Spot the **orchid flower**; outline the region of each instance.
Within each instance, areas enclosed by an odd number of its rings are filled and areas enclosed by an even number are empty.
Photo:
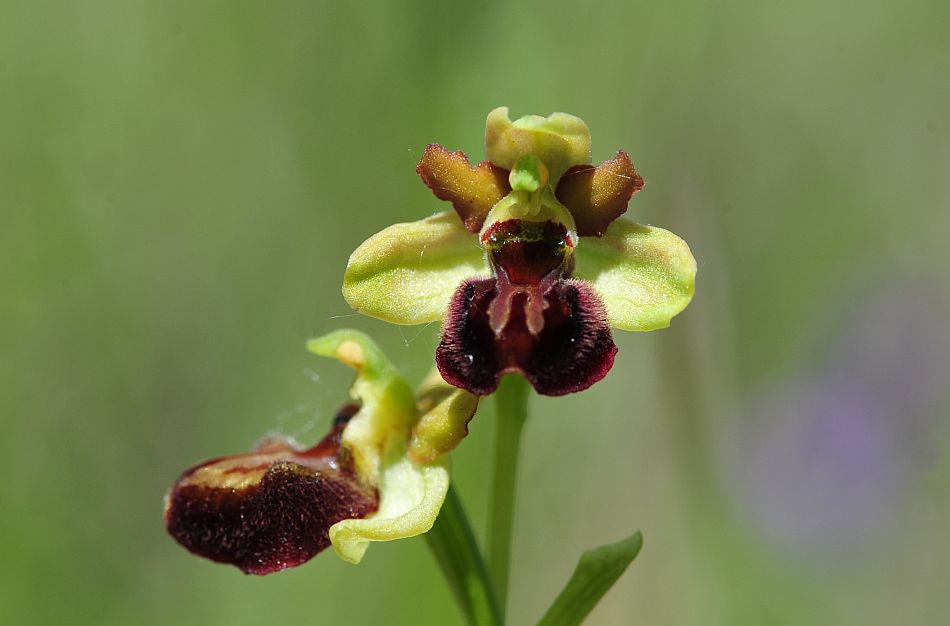
[[[435,375],[425,381],[416,399],[410,386],[368,336],[352,330],[340,330],[309,342],[307,347],[316,354],[337,359],[356,370],[357,375],[350,393],[355,402],[341,408],[329,432],[317,445],[305,449],[285,437],[268,437],[249,453],[223,457],[194,466],[183,473],[166,496],[164,516],[168,532],[189,551],[217,562],[229,563],[250,574],[266,574],[302,564],[332,544],[337,554],[346,561],[359,564],[370,542],[410,537],[427,532],[435,521],[450,485],[446,456],[467,433],[467,424],[477,409],[477,397],[448,385]]]
[[[473,166],[463,152],[451,152],[436,144],[428,145],[416,171],[438,199],[451,202],[455,211],[445,211],[415,222],[394,224],[366,240],[348,259],[342,294],[355,310],[398,325],[443,321],[443,329],[435,360],[445,381],[479,396],[495,391],[502,375],[514,371],[524,376],[539,394],[558,395],[584,390],[609,372],[617,350],[610,328],[644,331],[665,327],[692,299],[696,264],[685,241],[665,230],[620,219],[630,199],[644,184],[625,151],[594,168],[590,163],[590,132],[582,119],[564,113],[522,117],[512,123],[504,106],[488,114],[485,136],[486,160]]]

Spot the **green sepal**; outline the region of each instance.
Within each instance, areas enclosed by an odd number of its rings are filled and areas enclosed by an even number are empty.
[[[508,107],[499,107],[489,113],[486,123],[485,141],[487,158],[491,163],[509,170],[514,169],[522,157],[532,154],[542,161],[549,171],[551,185],[556,186],[558,179],[572,166],[590,163],[590,132],[585,122],[578,117],[564,113],[553,113],[547,117],[529,115],[512,122],[509,117]]]
[[[606,305],[609,324],[624,330],[645,331],[668,327],[671,319],[685,308],[693,297],[696,263],[687,244],[673,233],[656,227],[642,225],[619,218],[611,224],[603,237],[583,237],[576,249],[576,277],[591,283]]]
[[[437,517],[448,490],[449,476],[446,457],[435,459],[430,463],[417,463],[407,454],[410,430],[419,417],[412,389],[374,342],[363,333],[353,330],[340,330],[309,341],[306,347],[315,354],[338,359],[358,372],[350,393],[360,404],[360,409],[348,422],[341,436],[341,444],[351,455],[357,475],[361,480],[377,489],[379,497],[378,511],[364,518],[342,520],[329,528],[329,537],[338,556],[351,563],[360,563],[371,541],[386,541],[414,536],[427,532]]]
[[[404,447],[401,454],[394,454],[392,461],[385,464],[379,487],[380,502],[377,512],[363,519],[347,519],[334,524],[329,531],[329,536],[335,551],[345,561],[356,564],[362,560],[370,541],[388,541],[416,536],[428,532],[437,518],[449,488],[448,459],[444,457],[434,463],[422,465],[414,463],[405,453]]]
[[[441,320],[452,295],[461,282],[474,276],[488,276],[490,272],[482,249],[454,211],[445,211],[415,222],[395,224],[370,237],[353,252],[349,259],[343,280],[343,295],[352,308],[361,313],[395,324],[419,324]]]
[[[539,622],[537,626],[578,626],[619,578],[639,553],[643,543],[642,535],[639,531],[630,537],[621,541],[584,552],[579,561],[568,583]]]
[[[462,389],[456,389],[430,410],[422,415],[412,431],[409,450],[410,457],[417,462],[424,463],[431,462],[455,449],[468,432],[468,423],[474,416],[478,406],[479,397]]]
[[[409,431],[417,417],[413,390],[372,339],[362,332],[349,329],[342,329],[308,341],[306,349],[318,355],[336,359],[356,370],[357,375],[349,394],[360,403],[360,409],[347,424],[340,443],[352,454],[358,476],[364,481],[374,486],[378,484],[384,458],[389,456],[390,448],[401,445],[404,449]]]

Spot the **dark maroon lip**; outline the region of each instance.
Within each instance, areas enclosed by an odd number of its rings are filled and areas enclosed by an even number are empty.
[[[166,500],[165,521],[168,532],[177,542],[193,553],[217,562],[232,564],[248,574],[266,574],[302,564],[329,546],[329,528],[340,520],[365,517],[378,508],[378,495],[375,489],[364,484],[356,475],[340,443],[343,428],[360,407],[349,405],[341,410],[330,431],[319,443],[308,449],[299,449],[290,440],[270,437],[249,453],[222,457],[196,465],[183,473],[170,490]]]
[[[603,303],[590,285],[570,278],[573,268],[573,249],[566,226],[553,221],[534,221],[511,219],[492,224],[482,236],[493,273],[492,278],[468,280],[458,287],[448,307],[441,340],[436,353],[437,365],[445,381],[478,395],[488,395],[495,390],[503,374],[516,372],[526,377],[538,393],[545,395],[561,395],[583,390],[603,378],[612,366],[616,352]]]
[[[503,373],[514,372],[524,375],[539,394],[556,396],[583,390],[602,379],[612,367],[617,349],[613,341],[602,304],[590,286],[583,282],[557,278],[544,289],[540,286],[512,286],[499,278],[466,280],[457,290],[449,307],[442,339],[437,349],[436,360],[441,374],[447,382],[477,395],[487,395],[495,391]],[[532,318],[541,318],[540,326],[529,322]]]
[[[329,546],[329,528],[340,520],[363,517],[376,510],[379,501],[375,491],[362,486],[353,477],[328,469],[320,471],[289,461],[280,461],[271,465],[255,485],[241,489],[218,488],[213,486],[186,485],[173,487],[165,517],[168,533],[184,547],[193,553],[216,562],[231,564],[249,574],[264,575],[302,564]]]

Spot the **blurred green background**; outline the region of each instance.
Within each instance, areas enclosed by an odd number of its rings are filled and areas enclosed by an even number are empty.
[[[444,208],[416,178],[414,166],[429,141],[481,158],[484,116],[495,106],[510,105],[514,116],[563,110],[583,117],[592,129],[596,163],[625,148],[647,181],[627,216],[673,230],[690,242],[699,263],[696,299],[666,332],[615,335],[621,351],[611,376],[587,392],[560,399],[535,399],[528,426],[515,539],[511,621],[519,626],[537,619],[569,575],[581,550],[644,530],[644,552],[588,620],[594,625],[945,624],[950,620],[950,430],[947,418],[950,359],[950,122],[950,4],[937,1],[801,2],[353,2],[0,2],[0,348],[0,447],[0,624],[455,624],[454,604],[421,539],[374,546],[359,568],[326,554],[295,570],[259,579],[191,557],[163,533],[162,494],[183,468],[205,458],[244,450],[268,431],[316,440],[345,396],[351,373],[303,351],[306,338],[346,325],[372,332],[409,376],[418,380],[429,367],[439,328],[394,327],[351,314],[338,289],[347,256],[363,239],[392,222],[414,220]],[[455,481],[481,531],[493,417],[488,402],[455,458]]]

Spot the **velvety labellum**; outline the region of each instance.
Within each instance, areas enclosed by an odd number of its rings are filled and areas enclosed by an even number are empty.
[[[486,279],[469,279],[458,288],[449,306],[442,337],[436,356],[439,370],[446,381],[477,395],[486,395],[494,392],[503,373],[519,372],[527,378],[539,394],[560,395],[583,390],[604,377],[612,365],[617,348],[613,343],[603,303],[587,283],[566,278],[573,269],[573,243],[564,225],[550,221],[536,222],[514,219],[493,224],[482,238],[496,276]]]
[[[330,545],[328,529],[343,519],[362,518],[377,510],[378,500],[376,490],[361,483],[354,473],[340,445],[340,434],[344,425],[355,412],[355,407],[346,407],[340,413],[329,435],[311,449],[301,450],[285,438],[269,438],[250,453],[218,458],[189,469],[176,482],[166,497],[165,522],[170,535],[189,551],[217,562],[233,564],[248,574],[266,574],[302,564]]]
[[[501,376],[508,372],[518,372],[526,377],[539,394],[556,396],[583,390],[603,378],[612,366],[617,349],[612,339],[603,306],[591,288],[583,282],[557,278],[538,285],[519,286],[503,279],[469,279],[459,287],[449,307],[442,339],[436,353],[436,361],[443,378],[448,382],[478,395],[488,395],[496,389]],[[540,329],[532,319],[541,318]],[[504,316],[503,322],[498,322],[498,315]]]

